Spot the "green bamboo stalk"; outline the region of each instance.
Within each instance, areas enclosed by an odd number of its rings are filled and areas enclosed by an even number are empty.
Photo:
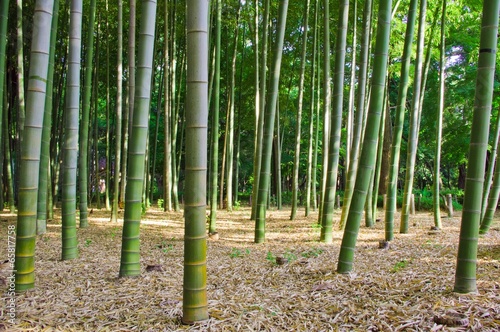
[[[256,141],[256,145],[254,153],[254,179],[252,197],[252,206],[251,219],[255,220],[257,216],[257,206],[260,183],[260,178],[262,163],[263,144],[264,124],[264,119],[266,112],[266,108],[267,80],[267,71],[268,39],[270,8],[270,0],[265,0],[264,7],[263,27],[262,38],[261,64],[259,69],[260,71],[260,102],[259,109],[260,113],[256,119],[257,124]]]
[[[490,117],[494,84],[494,75],[495,71],[500,0],[493,0],[483,2],[483,12],[479,54],[474,103],[474,109],[471,132],[471,139],[469,147],[469,164],[467,172],[464,201],[460,233],[454,289],[455,292],[462,293],[477,292],[476,276],[478,236],[481,213],[482,194],[484,181],[486,154],[488,142]]]
[[[486,212],[487,207],[490,194],[490,189],[492,185],[494,173],[494,169],[498,168],[496,163],[498,147],[500,136],[500,109],[497,114],[497,118],[495,126],[494,137],[492,144],[490,155],[490,160],[488,164],[488,167],[485,179],[485,185],[484,185],[482,202],[481,211],[481,220],[483,220]]]
[[[402,208],[401,212],[400,233],[408,233],[409,217],[411,196],[413,191],[413,187],[414,173],[418,143],[420,116],[420,97],[422,89],[424,43],[425,39],[425,33],[427,0],[420,0],[419,20],[417,42],[417,53],[413,89],[413,95],[410,116],[409,133],[407,150],[406,169]]]
[[[38,0],[35,5],[33,20],[33,35],[30,59],[31,63],[27,94],[26,120],[23,140],[24,144],[21,146],[19,194],[19,206],[17,220],[15,257],[15,285],[16,291],[24,291],[34,287],[35,279],[35,265],[36,213],[37,191],[38,187],[41,140],[43,121],[43,109],[38,105],[44,105],[47,81],[47,75],[49,63],[51,22],[54,5],[53,1],[46,1]]]
[[[207,246],[205,226],[206,222],[206,183],[207,163],[208,85],[208,0],[192,0],[187,3],[187,77],[186,120],[185,205],[184,270],[183,297],[183,312],[182,321],[187,324],[208,319],[206,255]]]
[[[336,44],[333,95],[334,102],[331,116],[331,130],[329,142],[329,148],[327,176],[322,211],[322,216],[320,241],[326,243],[331,243],[333,239],[332,231],[333,225],[333,215],[335,202],[340,148],[342,119],[344,80],[345,57],[347,32],[349,13],[349,0],[341,0],[339,3],[339,13]]]
[[[94,134],[93,142],[94,154],[94,171],[95,183],[94,183],[96,194],[96,207],[99,211],[102,207],[101,204],[101,183],[99,155],[99,148],[98,150],[99,142],[99,95],[98,90],[99,74],[99,60],[100,28],[99,17],[97,18],[96,43],[95,47],[96,49],[96,56],[94,70],[93,95],[94,107],[93,118],[94,126],[93,124]]]
[[[262,112],[260,108],[261,99],[260,90],[259,88],[261,79],[260,76],[260,65],[259,52],[260,48],[259,29],[259,0],[254,0],[254,11],[253,15],[254,23],[254,38],[253,42],[254,48],[254,61],[255,66],[254,73],[255,77],[254,81],[255,97],[255,115],[254,128],[255,132],[254,137],[254,153],[253,157],[254,163],[253,173],[254,187],[255,189],[255,180],[257,180],[258,175],[257,170],[255,166],[255,162],[257,159],[258,137],[259,125],[259,118]],[[252,189],[252,194],[250,198],[251,202],[251,220],[255,219],[255,198],[257,190]]]
[[[261,243],[265,241],[265,222],[268,194],[270,185],[271,161],[272,148],[276,110],[281,63],[288,6],[288,0],[282,0],[279,5],[278,27],[273,56],[273,60],[271,74],[271,85],[268,93],[266,99],[267,110],[265,116],[265,123],[263,135],[262,154],[262,161],[260,173],[259,187],[255,228],[255,233],[254,242]]]
[[[386,92],[384,95],[384,104],[385,106],[383,110],[382,117],[380,122],[380,126],[379,139],[377,151],[377,157],[375,167],[372,192],[372,208],[371,214],[372,225],[376,218],[378,207],[378,194],[381,177],[382,163],[383,155],[384,139],[387,119],[390,118],[390,106],[388,98],[388,91],[386,88]]]
[[[76,224],[76,195],[78,147],[79,121],[80,99],[80,72],[81,50],[82,18],[82,1],[76,0],[72,0],[70,12],[70,34],[68,62],[68,75],[66,85],[66,104],[64,118],[64,123],[65,137],[63,142],[62,183],[62,260],[68,260],[76,258],[78,254]]]
[[[391,148],[389,167],[389,173],[387,181],[386,195],[385,226],[385,241],[391,241],[394,237],[394,217],[397,207],[397,182],[399,170],[400,151],[403,129],[407,94],[409,82],[409,76],[412,47],[416,18],[417,0],[411,0],[409,6],[408,15],[402,59],[399,88],[398,93],[398,100],[396,108]]]
[[[318,8],[319,0],[315,0],[315,6],[313,32],[313,39],[311,67],[310,93],[309,114],[309,132],[308,155],[308,164],[306,176],[306,193],[305,216],[309,216],[311,206],[311,202],[314,197],[313,189],[316,185],[316,179],[313,175],[313,166],[315,162],[313,153],[314,131],[315,94],[315,90],[317,70],[316,58],[318,22]]]
[[[111,138],[110,131],[111,119],[110,108],[111,104],[110,91],[110,37],[109,39],[110,31],[109,25],[110,11],[108,5],[108,0],[105,1],[106,13],[106,36],[108,36],[106,40],[106,164],[105,197],[105,202],[106,210],[109,211],[111,210],[110,197],[110,187],[111,159]]]
[[[173,144],[172,139],[165,139],[164,142],[164,179],[164,211],[172,211],[172,146]],[[164,137],[172,137],[171,132],[172,127],[171,122],[172,113],[171,102],[172,95],[170,89],[171,89],[171,85],[170,81],[171,79],[170,75],[166,75],[164,91],[165,91],[164,118]],[[169,47],[170,43],[170,30],[169,21],[170,11],[166,2],[164,15],[165,21],[165,28],[164,33],[165,37],[164,54],[164,62],[166,66],[170,64],[170,51]],[[166,72],[170,74],[170,71]]]
[[[134,106],[133,121],[128,154],[127,183],[125,196],[126,198],[125,205],[120,268],[119,276],[140,276],[140,225],[142,210],[142,196],[144,184],[145,164],[145,157],[148,131],[151,82],[155,33],[156,11],[157,4],[156,0],[143,0],[141,6],[141,23],[139,37],[137,77]]]
[[[219,118],[220,96],[220,76],[221,54],[221,14],[222,16],[221,0],[216,0],[216,9],[217,13],[216,20],[215,46],[214,91],[214,102],[212,114],[212,124],[211,122],[212,138],[211,163],[210,168],[211,173],[210,176],[211,180],[210,201],[210,210],[209,233],[216,233],[217,208],[218,168],[219,151],[218,153],[219,145]],[[255,59],[259,59],[257,55]],[[258,72],[257,67],[255,72]]]
[[[92,73],[93,71],[92,64],[94,56],[94,33],[96,4],[96,0],[91,0],[90,4],[89,13],[87,37],[87,43],[85,59],[85,71],[82,109],[80,135],[80,143],[79,148],[80,152],[79,159],[79,192],[80,228],[88,227],[88,194],[89,160],[88,156],[89,136],[90,102],[92,91]]]
[[[17,188],[19,181],[18,173],[19,173],[20,148],[22,144],[23,134],[26,114],[25,107],[26,102],[25,99],[25,80],[24,57],[23,24],[23,0],[17,0],[17,22],[16,30],[17,34],[16,45],[17,58],[18,96],[17,125],[17,129],[16,134],[18,138],[18,142],[15,155],[14,172],[14,181],[15,183],[14,187]],[[13,193],[17,196],[17,190]]]
[[[389,43],[392,0],[382,0],[379,7],[377,33],[375,45],[373,73],[371,94],[368,111],[367,126],[365,132],[351,205],[350,207],[342,240],[337,269],[338,273],[349,273],[352,269],[354,258],[354,254],[362,213],[366,200],[367,191],[375,162],[378,139],[380,121],[384,106],[384,94],[386,82]]]
[[[372,16],[372,0],[368,0],[364,2],[363,17],[363,27],[361,39],[361,49],[359,65],[358,80],[358,92],[356,102],[356,112],[354,122],[354,129],[348,170],[343,202],[341,218],[339,226],[340,230],[344,228],[348,213],[350,208],[355,181],[360,151],[360,145],[363,129],[363,120],[365,116],[366,92],[367,81],[370,44],[370,35]]]
[[[441,230],[440,199],[440,185],[441,181],[440,179],[442,132],[442,126],[444,107],[445,81],[445,64],[446,66],[445,57],[445,32],[446,28],[445,26],[446,0],[442,0],[441,28],[440,51],[440,61],[439,65],[440,69],[439,74],[439,103],[437,111],[436,130],[436,149],[434,159],[433,190],[433,206],[434,226]]]
[[[496,166],[495,169],[492,186],[488,199],[487,206],[485,210],[485,213],[481,221],[479,232],[481,234],[485,234],[488,232],[493,220],[494,215],[497,209],[499,199],[500,195],[500,167]],[[500,165],[500,154],[498,152],[496,158],[496,165]]]
[[[226,120],[227,126],[226,134],[227,150],[227,161],[226,184],[226,205],[227,211],[231,212],[233,208],[233,202],[234,160],[234,125],[235,111],[234,111],[236,102],[235,97],[236,75],[236,64],[238,49],[239,25],[241,6],[238,1],[238,8],[236,16],[236,23],[234,37],[234,46],[231,64],[231,69],[229,91],[229,100]]]
[[[46,94],[44,116],[43,120],[42,139],[40,161],[39,182],[39,186],[37,206],[37,234],[43,234],[46,232],[47,216],[47,211],[53,207],[47,204],[48,187],[48,182],[50,155],[50,137],[52,122],[52,115],[53,99],[52,97],[53,91],[54,61],[56,49],[55,49],[57,38],[59,4],[59,0],[54,0],[53,18],[51,28],[50,49],[48,75],[47,82],[48,82]]]
[[[4,93],[5,73],[6,51],[7,42],[8,12],[9,4],[9,0],[3,0],[0,5],[0,138],[2,138],[3,132],[2,134],[3,127],[1,122],[3,121],[4,103]],[[3,208],[3,203],[0,207],[1,211]]]
[[[120,181],[119,200],[123,202],[125,199],[125,193],[127,168],[128,150],[131,118],[133,113],[135,94],[135,49],[136,27],[136,0],[129,0],[129,24],[128,47],[128,88],[128,106],[123,115],[123,142],[121,164],[122,181]]]
[[[331,99],[330,48],[330,17],[329,0],[323,0],[323,31],[324,29],[323,38],[323,79],[322,81],[324,94],[323,111],[323,125],[322,156],[322,172],[320,190],[320,205],[318,217],[318,224],[323,225],[323,213],[327,180],[329,141],[331,129]]]
[[[120,182],[120,177],[126,175],[124,173],[120,176],[121,162],[121,157],[122,153],[121,149],[122,139],[122,121],[123,107],[122,103],[123,81],[123,13],[123,4],[122,0],[118,0],[118,37],[117,60],[117,85],[116,108],[115,135],[115,150],[113,192],[113,197],[111,213],[111,222],[117,222],[118,216],[118,210]]]
[[[310,0],[306,0],[304,7],[304,17],[302,42],[301,59],[301,64],[299,80],[298,105],[296,120],[295,151],[293,169],[292,200],[292,204],[290,220],[294,220],[295,219],[298,203],[299,179],[300,157],[301,130],[301,126],[303,103],[304,89],[305,71],[307,48],[308,25],[309,15]]]
[[[350,160],[351,151],[353,143],[354,127],[354,105],[355,101],[356,81],[356,68],[357,70],[356,61],[357,39],[357,21],[358,23],[357,14],[357,1],[353,1],[352,12],[352,30],[351,34],[352,38],[351,49],[351,56],[350,63],[351,63],[349,83],[349,93],[347,113],[346,124],[346,148],[345,161],[344,166],[347,171],[349,170]],[[346,183],[345,175],[343,179],[345,185]]]
[[[8,112],[3,112],[3,116],[4,152],[4,158],[6,165],[5,169],[6,175],[8,203],[10,213],[15,213],[14,185],[13,182],[12,169],[11,146],[11,134],[9,133],[8,116]]]

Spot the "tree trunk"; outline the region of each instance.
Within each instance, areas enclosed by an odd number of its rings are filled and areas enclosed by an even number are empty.
[[[59,0],[54,0],[53,17],[51,27],[50,47],[49,64],[47,78],[47,86],[44,112],[40,158],[39,185],[37,204],[37,234],[42,234],[46,233],[47,219],[47,211],[53,207],[48,204],[47,205],[49,192],[48,187],[50,156],[50,140],[53,99],[53,85],[54,67],[55,49],[57,38],[59,4]]]
[[[141,23],[139,35],[139,47],[137,73],[137,81],[135,94],[133,122],[128,153],[127,181],[122,243],[119,277],[130,276],[138,276],[140,272],[140,243],[139,239],[142,208],[142,194],[144,185],[145,163],[146,148],[148,131],[151,83],[153,60],[153,54],[155,34],[156,1],[150,0],[144,0],[141,6]]]
[[[105,198],[105,202],[106,210],[109,211],[111,210],[110,197],[110,189],[111,185],[110,181],[111,165],[111,152],[110,148],[111,146],[110,123],[111,119],[110,104],[111,102],[110,95],[110,37],[109,20],[110,12],[108,6],[108,0],[106,0],[106,37],[107,35],[106,44],[106,167]]]
[[[4,112],[3,117],[3,123],[4,129],[3,127],[4,141],[4,159],[6,163],[6,171],[7,193],[7,197],[9,209],[9,212],[14,214],[16,210],[15,205],[14,190],[14,186],[12,172],[11,142],[11,136],[9,132],[8,119],[8,112]]]
[[[94,51],[94,28],[95,22],[96,0],[92,0],[90,4],[89,13],[89,18],[87,36],[87,44],[85,58],[85,71],[83,97],[82,112],[80,135],[80,142],[79,149],[80,153],[79,164],[79,186],[80,228],[88,227],[88,201],[87,203],[88,193],[89,161],[88,154],[90,107],[92,80],[92,66]]]
[[[409,6],[408,15],[402,59],[399,89],[398,92],[398,100],[396,108],[394,124],[394,131],[392,139],[389,168],[386,193],[385,226],[385,241],[391,241],[394,237],[394,217],[397,207],[397,186],[399,170],[400,151],[403,129],[407,94],[409,82],[410,63],[416,16],[417,0],[411,0]]]
[[[304,7],[304,17],[301,56],[301,64],[299,80],[298,102],[298,106],[296,119],[295,152],[294,156],[293,173],[292,196],[292,203],[290,221],[295,219],[298,202],[299,180],[300,158],[301,128],[301,124],[303,103],[305,72],[307,49],[308,24],[309,14],[310,0],[306,0]]]
[[[440,187],[441,179],[440,175],[441,161],[442,128],[444,107],[445,87],[445,64],[446,66],[445,42],[446,0],[442,0],[441,28],[440,49],[439,78],[439,103],[437,111],[436,130],[436,149],[434,159],[433,190],[433,206],[434,226],[441,230],[440,197]]]
[[[329,142],[329,148],[327,176],[322,211],[322,223],[320,241],[326,243],[331,243],[333,239],[332,230],[338,171],[341,135],[343,99],[345,58],[347,33],[349,13],[349,0],[343,0],[339,2],[339,16],[338,21],[336,45],[333,95],[334,101],[331,120],[332,125]]]
[[[485,234],[488,232],[493,220],[494,215],[497,209],[500,193],[500,167],[496,167],[495,169],[493,181],[491,190],[490,194],[488,198],[487,206],[485,210],[485,213],[481,221],[479,232],[481,234]],[[498,152],[496,155],[496,164],[499,165],[500,158],[500,154]]]
[[[216,7],[217,15],[216,20],[215,47],[214,88],[214,103],[212,113],[211,132],[212,130],[212,142],[210,172],[211,185],[210,196],[210,210],[209,233],[216,233],[217,208],[217,193],[218,185],[217,181],[218,169],[218,161],[219,155],[218,151],[219,147],[219,118],[220,96],[220,75],[221,53],[221,20],[222,15],[221,0],[216,0]],[[257,67],[256,70],[258,72]]]
[[[277,33],[273,55],[273,60],[271,74],[271,84],[266,103],[268,107],[265,116],[265,123],[263,135],[262,154],[262,161],[260,173],[259,188],[255,228],[255,243],[263,243],[265,240],[265,227],[266,211],[270,180],[272,145],[274,130],[274,124],[276,113],[276,107],[278,96],[278,92],[281,62],[284,39],[288,6],[288,0],[282,0],[279,5],[279,14],[277,24]]]
[[[8,231],[10,236],[16,234],[15,261],[15,289],[19,292],[34,288],[35,274],[36,211],[37,191],[38,187],[41,140],[43,121],[42,110],[39,106],[45,103],[50,46],[50,31],[54,4],[53,1],[36,1],[33,22],[33,35],[30,59],[31,63],[28,87],[28,102],[26,110],[26,123],[23,140],[25,143],[21,148],[20,168],[19,203],[16,229],[9,225]]]
[[[363,120],[365,116],[366,90],[369,65],[370,37],[372,14],[372,0],[368,0],[364,2],[363,17],[363,26],[361,42],[361,50],[358,77],[358,91],[356,103],[356,112],[354,121],[353,143],[351,147],[350,158],[347,175],[346,185],[344,195],[341,218],[339,227],[343,230],[350,207],[355,181],[360,150],[360,143],[362,139],[363,125]]]
[[[330,136],[331,106],[331,87],[330,83],[331,79],[330,72],[330,19],[329,0],[323,0],[323,10],[324,14],[323,29],[323,87],[324,93],[323,114],[324,118],[323,125],[322,158],[323,156],[322,165],[322,176],[320,194],[320,210],[318,216],[318,223],[323,225],[323,215],[328,169],[328,153]]]
[[[207,159],[208,93],[207,89],[208,85],[208,0],[195,0],[187,2],[187,64],[186,133],[186,159],[185,170],[186,174],[185,215],[184,276],[183,299],[183,311],[182,322],[187,324],[208,319],[206,255],[207,246],[206,239],[206,171]]]
[[[14,193],[16,203],[17,199],[19,182],[19,176],[20,154],[23,136],[23,132],[25,124],[25,97],[24,68],[23,23],[22,15],[23,15],[23,0],[17,0],[17,25],[16,29],[17,35],[16,46],[17,58],[18,98],[17,121],[17,129],[16,133],[17,139],[14,168],[14,185],[15,189]]]
[[[228,97],[229,101],[228,110],[226,119],[227,127],[226,135],[227,149],[227,162],[226,185],[226,208],[228,212],[232,211],[233,205],[233,187],[234,155],[234,120],[235,96],[236,74],[236,59],[237,59],[239,28],[239,21],[241,9],[241,6],[238,2],[238,8],[236,16],[236,24],[234,38],[234,47],[232,59],[229,93]]]
[[[121,162],[122,126],[122,102],[123,66],[122,54],[123,52],[123,0],[118,0],[118,36],[117,59],[117,86],[116,105],[115,136],[115,157],[113,171],[114,169],[113,178],[114,176],[113,185],[113,199],[111,215],[111,222],[117,222],[118,216],[119,190],[120,178],[125,176],[125,174],[120,175]]]
[[[314,198],[313,189],[316,185],[316,179],[313,175],[313,169],[315,166],[313,147],[314,137],[314,123],[315,101],[315,89],[317,69],[316,57],[318,22],[318,8],[319,0],[315,0],[313,32],[313,41],[311,65],[310,97],[309,110],[309,130],[307,174],[306,175],[306,193],[305,214],[306,218],[310,212],[312,199]]]
[[[419,21],[417,43],[417,52],[415,73],[414,78],[413,91],[412,106],[410,115],[409,134],[407,151],[406,170],[402,209],[401,214],[400,233],[408,233],[409,215],[409,211],[411,196],[413,192],[413,187],[414,173],[418,143],[419,130],[420,112],[420,96],[422,89],[422,68],[425,34],[425,23],[427,0],[421,0],[420,4]]]
[[[498,114],[497,112],[497,117],[493,141],[490,155],[488,165],[483,192],[482,200],[481,213],[481,220],[483,220],[486,210],[493,178],[494,170],[496,167],[497,152],[500,135],[500,108]]]
[[[366,199],[366,194],[369,184],[370,178],[374,168],[380,121],[384,106],[383,100],[386,82],[390,28],[390,23],[392,0],[385,0],[380,2],[378,23],[374,57],[374,62],[371,94],[368,112],[367,127],[365,132],[352,200],[347,219],[345,229],[342,240],[337,269],[338,273],[347,273],[351,271],[354,259],[354,252],[360,225],[361,215]]]
[[[122,178],[120,184],[119,197],[119,201],[122,202],[125,200],[125,193],[127,168],[129,136],[130,135],[129,131],[134,108],[135,90],[135,48],[136,40],[135,42],[136,34],[136,0],[129,0],[129,23],[128,46],[128,102],[128,107],[123,114],[123,143],[121,169]]]
[[[485,1],[483,5],[483,12],[476,83],[476,89],[474,101],[474,111],[471,132],[471,139],[469,149],[469,166],[467,172],[467,176],[462,217],[454,288],[455,292],[462,293],[477,292],[476,280],[477,250],[479,225],[481,214],[481,201],[485,169],[486,154],[488,141],[490,116],[493,92],[496,59],[497,41],[500,0],[493,1]]]
[[[351,55],[351,59],[349,92],[349,96],[347,112],[346,125],[346,145],[345,162],[344,166],[346,173],[349,168],[351,149],[352,148],[354,120],[354,104],[356,81],[355,79],[356,75],[356,60],[357,38],[357,1],[353,1],[352,22],[352,32]],[[343,176],[344,187],[345,186],[346,176]]]
[[[66,86],[66,105],[64,117],[64,122],[65,138],[63,142],[63,152],[62,175],[63,176],[62,193],[62,260],[68,260],[76,258],[78,254],[76,224],[76,195],[78,147],[79,123],[80,97],[80,73],[81,51],[82,17],[82,1],[76,0],[71,1],[70,35],[67,85]]]
[[[270,0],[265,0],[265,5],[263,23],[262,43],[261,62],[260,67],[255,70],[260,70],[260,85],[259,92],[260,96],[259,115],[256,119],[257,124],[256,141],[256,145],[254,155],[254,179],[252,197],[252,206],[251,219],[255,221],[258,208],[257,206],[260,183],[261,165],[262,167],[264,124],[264,118],[267,117],[266,105],[267,85],[267,69],[268,43],[270,7]]]

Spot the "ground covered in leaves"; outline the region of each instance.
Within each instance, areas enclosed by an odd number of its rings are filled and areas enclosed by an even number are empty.
[[[388,249],[379,249],[379,241],[384,239],[383,223],[379,221],[374,228],[362,227],[358,238],[354,269],[350,274],[335,273],[342,233],[336,230],[333,244],[327,245],[318,242],[320,231],[316,224],[317,213],[305,218],[301,209],[295,222],[289,220],[290,210],[268,212],[266,244],[253,244],[253,222],[249,220],[250,210],[243,208],[230,214],[220,211],[218,224],[219,240],[208,240],[208,282],[209,320],[192,326],[182,325],[183,213],[167,213],[152,209],[145,215],[141,229],[142,275],[136,278],[118,278],[121,243],[121,223],[109,223],[109,212],[94,210],[90,217],[90,227],[78,230],[80,258],[70,261],[61,261],[61,216],[49,224],[47,233],[37,238],[36,261],[36,289],[16,295],[16,324],[9,324],[5,305],[11,300],[6,291],[5,276],[8,271],[0,271],[3,277],[0,330],[17,331],[342,331],[498,331],[500,327],[500,233],[498,217],[489,233],[479,239],[478,267],[478,294],[460,295],[453,292],[460,217],[443,218],[443,230],[431,232],[432,216],[429,212],[412,216],[409,235],[396,234]],[[9,225],[15,225],[16,216],[4,213],[0,214],[0,261],[7,257],[7,234]]]

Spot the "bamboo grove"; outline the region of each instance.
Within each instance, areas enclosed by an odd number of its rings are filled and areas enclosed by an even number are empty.
[[[185,221],[184,323],[208,319],[206,291],[206,236],[217,232],[217,209],[237,210],[241,205],[251,205],[251,218],[255,223],[255,243],[265,242],[267,210],[290,205],[292,221],[299,213],[317,214],[321,230],[320,241],[331,244],[333,227],[345,229],[336,271],[346,273],[353,269],[357,234],[364,215],[366,228],[373,225],[377,209],[384,207],[385,242],[393,240],[397,222],[400,234],[410,232],[412,206],[434,212],[434,229],[441,229],[441,209],[463,208],[462,223],[456,273],[455,292],[476,292],[476,258],[479,233],[488,233],[500,194],[500,170],[496,166],[500,128],[496,70],[499,0],[471,1],[455,0],[303,1],[179,1],[39,0],[35,1],[3,0],[0,7],[0,75],[1,185],[0,206],[17,212],[16,261],[16,287],[19,292],[35,287],[34,253],[36,236],[45,232],[56,208],[62,209],[61,259],[77,259],[78,228],[93,227],[88,221],[90,209],[107,209],[111,222],[118,222],[118,211],[124,208],[120,277],[140,275],[140,215],[154,203],[166,211],[184,209]],[[334,220],[334,209],[342,208],[340,220]],[[394,215],[401,208],[400,221]]]

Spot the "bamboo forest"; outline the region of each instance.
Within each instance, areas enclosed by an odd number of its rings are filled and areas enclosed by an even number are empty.
[[[32,0],[0,0],[0,331],[500,331],[500,215],[497,211],[500,193],[500,86],[498,45],[500,0],[225,0]]]

